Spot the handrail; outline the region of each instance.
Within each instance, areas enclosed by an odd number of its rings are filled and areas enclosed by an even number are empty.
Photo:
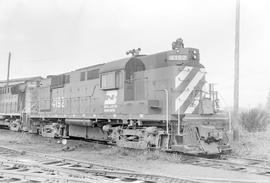
[[[165,93],[166,101],[166,131],[168,135],[169,133],[169,93],[167,89],[162,89],[160,90],[155,90],[158,91],[163,91]]]
[[[100,84],[96,84],[93,89],[92,94],[89,96],[92,97],[93,96],[96,89],[96,87]]]
[[[180,106],[178,109],[178,135],[180,135]]]

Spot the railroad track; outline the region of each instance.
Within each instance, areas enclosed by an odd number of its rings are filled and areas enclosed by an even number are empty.
[[[234,171],[250,173],[260,175],[266,176],[270,176],[270,162],[268,161],[256,159],[248,158],[233,156],[229,156],[229,155],[221,157],[220,159],[211,159],[207,158],[199,157],[184,155],[182,160],[181,163],[183,163],[201,166],[205,167],[209,167],[222,169]]]
[[[8,163],[4,161],[10,160],[9,163],[13,164],[14,169],[10,168],[4,171],[0,169],[0,176],[3,173],[8,175],[7,172],[19,172],[21,167],[26,167],[32,172],[42,172],[38,174],[42,176],[38,179],[42,179],[44,174],[48,174],[47,169],[50,172],[58,172],[54,176],[50,175],[49,179],[55,180],[59,174],[65,177],[65,182],[74,182],[78,181],[85,182],[115,182],[154,183],[184,183],[198,182],[203,183],[211,183],[215,182],[226,183],[230,182],[234,183],[247,182],[253,182],[255,181],[222,179],[196,178],[182,178],[182,179],[163,176],[145,174],[129,170],[111,166],[106,166],[101,164],[77,160],[51,155],[29,151],[23,151],[6,147],[0,146],[0,163]],[[270,162],[262,160],[246,158],[241,158],[233,156],[225,156],[220,159],[212,159],[183,155],[182,163],[190,164],[200,166],[217,168],[236,171],[259,174],[260,175],[270,176]],[[30,177],[34,178],[33,173],[28,173]],[[72,181],[67,178],[73,177]],[[20,174],[14,178],[22,176]],[[268,181],[259,181],[263,183]]]
[[[31,161],[25,162],[20,161],[7,157],[0,156],[0,182],[50,182],[55,183],[53,182],[65,183],[63,182],[85,183],[89,182],[90,183],[107,182],[109,183],[110,182],[105,180],[107,179],[102,179],[99,177],[91,177],[80,174],[76,172],[61,170],[58,168],[53,168],[44,166],[40,166],[35,163]]]
[[[144,183],[208,183],[213,181],[198,180],[190,178],[182,178],[182,179],[164,176],[146,174],[132,171],[111,166],[106,166],[99,164],[90,162],[82,161],[45,154],[28,151],[22,151],[14,149],[7,147],[0,146],[0,164],[4,166],[0,166],[0,183],[2,178],[7,180],[30,181],[28,180],[39,182],[56,182],[61,180],[63,182],[90,182],[88,183],[102,182],[106,183],[114,182],[125,183],[123,182]]]

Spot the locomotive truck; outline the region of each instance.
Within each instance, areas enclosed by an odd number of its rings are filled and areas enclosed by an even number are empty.
[[[230,148],[227,132],[229,127],[229,114],[220,109],[218,94],[214,89],[213,85],[207,83],[205,78],[206,72],[204,67],[200,62],[200,54],[198,49],[185,47],[181,38],[173,42],[171,50],[149,55],[140,55],[140,49],[129,50],[126,54],[132,54],[129,57],[60,74],[47,76],[46,78],[38,77],[11,80],[7,86],[4,82],[0,82],[0,123],[15,131],[26,131],[39,134],[45,137],[67,138],[72,137],[97,140],[115,144],[121,147],[140,149],[146,149],[150,148],[168,151],[172,151],[195,154],[217,154],[229,152]]]

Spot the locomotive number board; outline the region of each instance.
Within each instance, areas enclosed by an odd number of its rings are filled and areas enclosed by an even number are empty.
[[[168,55],[168,60],[176,61],[177,60],[188,60],[188,56],[186,55]]]

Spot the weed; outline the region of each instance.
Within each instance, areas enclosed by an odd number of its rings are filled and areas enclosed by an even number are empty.
[[[244,129],[248,131],[249,132],[255,132],[266,131],[268,123],[269,125],[270,123],[270,118],[269,114],[265,111],[261,109],[257,108],[253,108],[240,114],[240,123]]]

